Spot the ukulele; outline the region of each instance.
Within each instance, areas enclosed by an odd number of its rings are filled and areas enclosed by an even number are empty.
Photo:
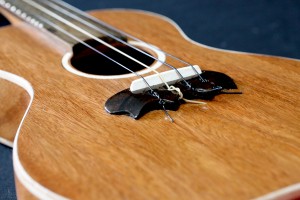
[[[260,55],[232,52],[207,47],[189,40],[175,23],[165,17],[147,12],[128,10],[107,10],[85,13],[59,0],[0,0],[1,12],[11,24],[0,29],[0,87],[1,111],[0,142],[13,147],[13,159],[18,199],[296,199],[300,193],[300,157],[299,92],[300,64],[297,60]]]

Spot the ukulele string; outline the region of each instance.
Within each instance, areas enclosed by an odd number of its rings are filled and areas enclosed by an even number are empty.
[[[55,13],[31,0],[22,0],[25,2],[39,10],[45,13],[59,21],[78,31],[87,36],[104,45],[111,49],[128,58],[146,68],[147,68],[157,74],[161,81],[164,83],[168,90],[174,93],[177,93],[179,97],[179,99],[182,99],[183,95],[180,89],[180,88],[175,87],[173,86],[169,86],[169,85],[164,79],[158,71],[150,67],[134,58],[127,54],[114,47],[106,42],[102,40],[90,33],[77,26],[71,22],[63,18]]]
[[[168,117],[171,122],[174,122],[174,120],[170,115],[164,106],[166,102],[166,100],[161,98],[158,93],[153,90],[153,89],[144,77],[138,73],[128,68],[117,61],[106,55],[95,48],[91,46],[74,35],[68,32],[61,27],[53,23],[45,18],[41,16],[36,15],[32,15],[35,16],[33,17],[44,23],[55,28],[57,30],[61,32],[70,38],[82,44],[88,48],[89,48],[102,56],[103,56],[111,61],[125,69],[134,74],[138,77],[142,78],[142,79],[145,83],[151,92],[151,94],[158,98],[160,105],[162,105],[162,107],[166,116]]]
[[[80,22],[84,25],[88,26],[88,27],[93,29],[104,35],[109,37],[133,49],[151,58],[168,67],[176,71],[177,74],[180,78],[186,85],[186,86],[190,88],[192,87],[182,75],[178,70],[178,69],[164,61],[159,59],[148,53],[123,40],[115,36],[107,31],[96,26],[87,21],[86,21],[74,14],[62,8],[51,2],[48,2],[52,0],[50,0],[46,2],[40,2],[60,12],[60,13],[65,15]]]
[[[197,74],[200,80],[200,81],[205,82],[207,81],[201,75],[195,68],[192,64],[177,57],[160,49],[157,47],[141,40],[134,36],[129,34],[110,25],[90,15],[75,7],[60,0],[51,0],[51,1],[76,13],[82,16],[91,20],[96,23],[114,31],[129,38],[134,41],[137,41],[141,43],[151,49],[151,48],[162,53],[163,53],[168,56],[175,60],[176,60],[186,65],[191,67],[195,73],[196,74]],[[132,45],[127,43],[128,46],[132,48],[133,47],[135,47]],[[151,57],[151,54],[147,54],[150,55]]]
[[[53,23],[45,18],[41,16],[33,15],[34,17],[38,19],[42,22],[47,24],[59,31],[61,32],[70,38],[82,44],[88,48],[94,51],[102,56],[103,56],[111,61],[125,69],[131,73],[132,73],[139,77],[143,79],[143,80],[147,86],[151,91],[155,91],[153,89],[143,76],[136,72],[135,72],[117,61],[103,53],[85,42],[80,39],[74,35],[68,32],[61,27]]]
[[[191,101],[184,99],[181,91],[180,88],[175,87],[173,86],[169,86],[167,82],[163,80],[163,78],[159,72],[153,69],[141,62],[119,50],[102,40],[101,40],[92,34],[84,30],[67,20],[66,20],[60,16],[46,8],[40,5],[33,1],[27,0],[23,0],[23,2],[25,2],[48,15],[72,28],[93,39],[117,52],[130,59],[145,67],[146,68],[148,68],[157,74],[161,80],[166,86],[168,90],[178,95],[180,97],[177,99],[181,99],[187,102],[191,102]],[[157,93],[153,92],[153,89],[150,87],[152,94],[157,97],[161,100]],[[108,57],[102,53],[101,52],[102,56]],[[204,104],[201,102],[196,102],[199,104]],[[142,81],[145,81],[144,77]],[[113,61],[115,60],[111,59],[109,59]],[[146,85],[150,86],[148,83]],[[165,110],[164,105],[163,108]],[[128,70],[127,66],[126,69]],[[132,72],[131,70],[128,71]]]

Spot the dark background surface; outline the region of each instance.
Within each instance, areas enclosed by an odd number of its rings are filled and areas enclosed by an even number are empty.
[[[135,0],[65,0],[69,3],[84,10],[112,8],[130,8],[146,10],[158,13],[167,16],[175,21],[184,31],[189,37],[198,42],[214,47],[225,49],[240,51],[266,54],[282,56],[300,59],[300,1],[290,0],[255,0],[251,1],[241,0],[156,0],[149,1]],[[11,149],[0,145],[0,199],[16,199],[14,187],[14,182],[13,177]]]

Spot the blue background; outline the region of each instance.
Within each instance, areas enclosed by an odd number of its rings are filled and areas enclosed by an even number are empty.
[[[158,13],[167,16],[177,22],[187,35],[194,40],[207,45],[225,49],[249,52],[283,56],[300,59],[300,1],[290,0],[254,0],[250,1],[244,0],[156,0],[149,1],[135,0],[65,0],[69,3],[84,10],[111,8],[132,8],[146,10]],[[11,149],[0,145],[0,199],[16,199],[14,185],[12,163]]]

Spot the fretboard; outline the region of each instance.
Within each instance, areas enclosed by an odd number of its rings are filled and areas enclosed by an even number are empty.
[[[4,8],[12,13],[21,19],[29,23],[38,28],[43,28],[49,31],[63,40],[72,45],[79,43],[79,41],[83,41],[91,39],[91,35],[98,37],[106,37],[108,33],[112,35],[121,39],[126,38],[101,22],[90,17],[85,14],[81,11],[59,0],[0,0],[0,5]]]

